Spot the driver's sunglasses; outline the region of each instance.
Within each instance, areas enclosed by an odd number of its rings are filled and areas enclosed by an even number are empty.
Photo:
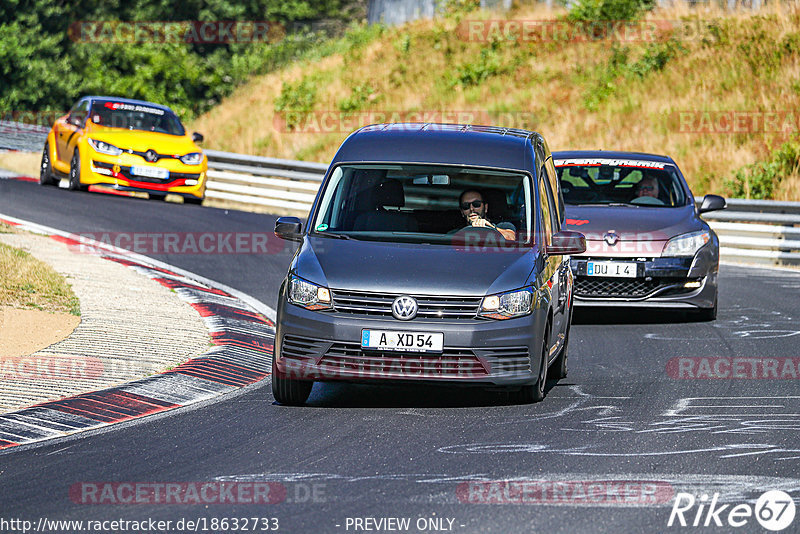
[[[484,201],[480,200],[474,200],[470,202],[465,202],[461,203],[461,209],[464,210],[468,210],[471,206],[477,208],[481,207],[484,203]]]
[[[644,185],[639,187],[639,189],[642,191],[651,191],[655,190],[655,186],[649,185]]]

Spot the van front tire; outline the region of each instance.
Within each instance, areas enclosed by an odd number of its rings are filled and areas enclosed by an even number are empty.
[[[301,406],[305,404],[313,387],[314,381],[304,381],[281,377],[277,371],[274,360],[273,359],[272,370],[272,390],[275,400],[280,404],[294,406]]]

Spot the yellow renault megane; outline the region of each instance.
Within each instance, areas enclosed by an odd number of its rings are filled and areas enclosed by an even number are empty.
[[[71,190],[87,188],[91,185],[101,185],[121,191],[147,192],[151,198],[163,199],[167,194],[181,195],[187,203],[202,203],[206,186],[207,158],[196,143],[203,139],[199,133],[188,134],[175,113],[167,107],[149,102],[111,97],[89,96],[80,99],[66,115],[57,119],[48,135],[43,151],[39,182],[43,185],[55,184],[64,179]]]

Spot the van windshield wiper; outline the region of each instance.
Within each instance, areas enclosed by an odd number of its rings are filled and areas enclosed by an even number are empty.
[[[314,234],[312,235],[323,237],[333,238],[340,239],[344,239],[348,240],[352,239],[352,237],[348,235],[338,233],[324,232],[314,232]]]

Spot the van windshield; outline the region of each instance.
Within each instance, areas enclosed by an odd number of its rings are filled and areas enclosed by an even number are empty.
[[[313,235],[390,242],[428,243],[435,245],[452,246],[473,239],[495,239],[505,246],[530,245],[533,232],[530,178],[523,173],[498,169],[482,169],[440,165],[396,164],[378,164],[340,165],[333,170],[324,192],[321,203],[310,229]]]

